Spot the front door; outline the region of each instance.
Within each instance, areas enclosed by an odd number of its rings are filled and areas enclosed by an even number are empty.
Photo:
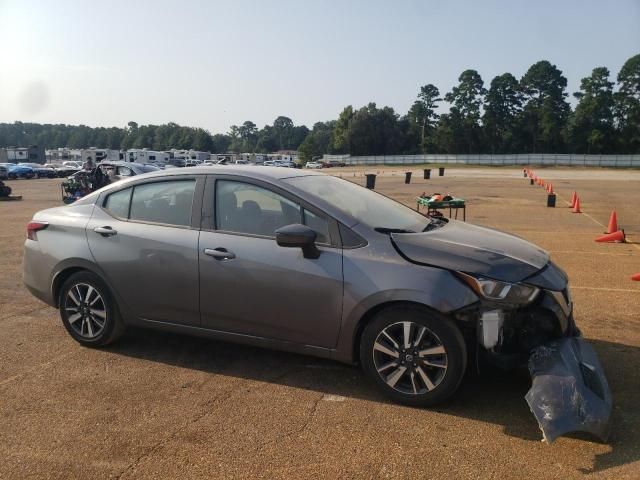
[[[207,190],[203,202],[211,202],[216,205],[203,205],[203,209],[215,210],[215,220],[201,232],[199,247],[200,265],[200,298],[202,325],[207,328],[329,348],[336,346],[342,310],[343,281],[341,248],[335,247],[330,235],[329,220],[320,213],[304,207],[283,192],[278,192],[268,185],[238,180],[225,180],[221,175],[215,182],[215,194],[212,179],[208,179]],[[279,247],[275,240],[275,230],[281,226],[304,222],[318,232],[318,246],[322,253],[318,259],[304,259],[301,249]]]
[[[106,276],[107,281],[125,303],[128,311],[143,319],[199,326],[198,253],[199,230],[192,223],[192,208],[198,180],[194,177],[141,183],[109,194],[95,209],[87,228],[87,236],[91,252]],[[199,181],[204,182],[204,176]]]

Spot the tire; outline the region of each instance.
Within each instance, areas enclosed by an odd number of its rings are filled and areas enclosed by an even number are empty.
[[[414,407],[428,407],[443,402],[453,395],[462,381],[467,363],[467,352],[464,339],[458,327],[446,316],[425,308],[410,306],[392,306],[378,313],[365,327],[360,341],[360,362],[365,373],[384,394],[396,402]],[[408,335],[410,348],[406,349],[405,324],[409,324]]]
[[[89,347],[99,347],[107,345],[117,340],[124,332],[125,326],[120,315],[114,298],[109,289],[99,276],[91,272],[83,271],[71,275],[63,284],[60,290],[59,301],[60,316],[67,331],[81,345]],[[100,298],[96,300],[96,294]]]

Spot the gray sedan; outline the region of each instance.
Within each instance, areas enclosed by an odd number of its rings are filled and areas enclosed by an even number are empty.
[[[494,363],[510,367],[532,364],[533,387],[538,387],[528,400],[534,411],[543,396],[547,414],[556,391],[573,392],[584,399],[575,418],[561,406],[540,422],[548,440],[569,430],[585,430],[604,436],[611,397],[597,357],[580,336],[574,321],[567,277],[544,250],[511,235],[457,221],[426,217],[395,201],[347,181],[319,173],[272,167],[223,167],[166,170],[132,177],[105,187],[70,205],[37,212],[26,230],[24,283],[35,296],[59,310],[68,333],[82,345],[96,347],[115,341],[129,325],[147,327],[308,354],[361,365],[367,376],[391,399],[412,406],[429,406],[449,398],[461,383],[466,367]],[[548,381],[560,370],[567,378],[589,371],[569,387]],[[555,374],[538,378],[552,367]]]

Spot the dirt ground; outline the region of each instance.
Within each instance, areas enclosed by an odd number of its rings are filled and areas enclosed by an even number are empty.
[[[376,189],[413,206],[418,193],[450,193],[468,200],[467,221],[510,231],[543,246],[570,275],[577,323],[596,349],[605,368],[614,397],[611,439],[605,444],[581,435],[558,439],[552,446],[541,442],[541,433],[523,398],[529,387],[527,375],[470,375],[450,403],[431,410],[407,408],[390,403],[367,383],[357,368],[307,357],[148,331],[132,331],[116,345],[100,350],[81,348],[66,333],[55,310],[33,299],[21,284],[21,258],[26,224],[37,210],[60,204],[58,179],[7,182],[25,200],[0,204],[0,478],[31,478],[463,478],[640,478],[640,282],[631,282],[630,275],[640,271],[640,171],[536,169],[540,176],[551,179],[559,196],[557,208],[546,208],[546,193],[523,178],[521,168],[447,168],[445,176],[424,180],[416,167],[411,185],[404,185],[404,168],[370,168],[366,171],[379,172]],[[613,206],[631,244],[598,244],[592,240],[603,232]],[[363,169],[343,168],[330,171],[363,184]],[[574,190],[579,194],[584,214],[572,214],[566,204]]]

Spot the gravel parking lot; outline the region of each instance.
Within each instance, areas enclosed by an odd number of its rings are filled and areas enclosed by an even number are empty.
[[[6,182],[24,201],[0,203],[0,478],[494,478],[636,478],[640,477],[640,284],[628,278],[640,270],[640,171],[536,169],[539,176],[551,179],[559,196],[557,209],[547,208],[545,191],[522,178],[522,169],[496,168],[447,168],[445,176],[424,180],[416,167],[411,185],[404,185],[404,168],[367,168],[369,172],[379,172],[376,189],[411,206],[419,193],[450,193],[468,200],[467,220],[515,233],[545,248],[570,275],[577,323],[597,351],[607,373],[614,398],[611,439],[606,445],[580,435],[559,439],[551,446],[540,441],[541,433],[523,398],[529,387],[528,375],[491,373],[479,377],[470,373],[451,403],[428,411],[391,404],[367,383],[357,368],[313,358],[148,331],[132,331],[116,345],[100,350],[82,348],[68,336],[55,310],[35,300],[21,284],[21,259],[26,224],[37,210],[60,205],[60,179]],[[613,206],[630,244],[598,244],[592,240],[603,232]],[[329,172],[364,184],[363,169],[337,168]],[[584,214],[572,214],[566,203],[575,189],[579,193]]]

